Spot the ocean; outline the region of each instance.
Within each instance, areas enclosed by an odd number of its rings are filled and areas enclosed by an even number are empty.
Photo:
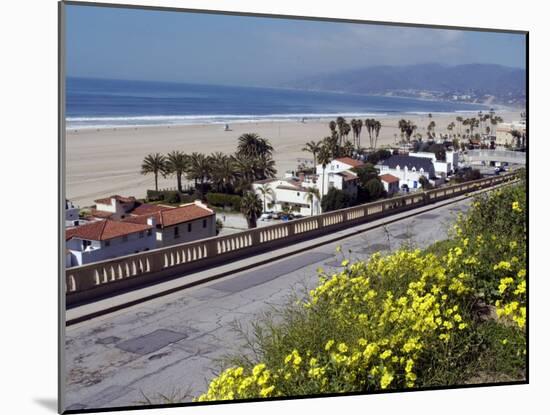
[[[291,121],[343,117],[354,118],[381,117],[398,114],[410,114],[475,112],[489,109],[484,105],[407,98],[284,89],[249,87],[205,85],[177,83],[75,78],[67,78],[66,114],[67,128],[71,129],[137,126],[201,124],[222,124],[236,122]]]

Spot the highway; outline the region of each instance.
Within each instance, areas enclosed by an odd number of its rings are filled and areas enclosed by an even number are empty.
[[[328,272],[338,271],[344,254],[352,260],[367,259],[372,253],[393,251],[405,243],[420,247],[426,247],[435,241],[445,239],[449,228],[458,212],[465,212],[472,199],[465,199],[334,242],[330,242],[307,251],[293,254],[291,248],[287,257],[267,264],[157,298],[102,316],[68,326],[66,330],[66,395],[67,409],[80,409],[136,405],[148,403],[168,403],[160,397],[161,393],[176,402],[188,401],[205,390],[209,381],[220,369],[220,359],[227,355],[242,351],[244,340],[235,328],[235,324],[250,330],[250,323],[266,312],[279,309],[294,295],[301,295],[318,283],[316,269],[321,266]],[[342,253],[335,252],[338,245],[342,246]]]

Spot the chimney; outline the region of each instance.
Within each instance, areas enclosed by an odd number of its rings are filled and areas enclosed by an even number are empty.
[[[156,221],[154,217],[155,216],[152,216],[147,218],[147,225],[154,227],[155,227],[156,223]]]

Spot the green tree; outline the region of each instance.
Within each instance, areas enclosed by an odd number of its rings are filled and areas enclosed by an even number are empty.
[[[273,148],[268,140],[261,137],[257,134],[253,133],[246,133],[241,135],[238,139],[237,153],[253,158],[259,157],[266,158],[272,158]]]
[[[406,136],[407,140],[407,142],[410,142],[410,139],[412,135],[417,128],[417,127],[413,122],[409,120],[401,119],[398,123],[398,127],[401,132],[402,133]]]
[[[187,168],[188,164],[188,158],[183,152],[179,151],[171,151],[166,157],[166,170],[167,174],[171,174],[176,175],[178,192],[182,192],[182,176],[185,172]]]
[[[155,154],[150,154],[145,157],[142,163],[141,170],[141,174],[146,175],[151,173],[154,175],[155,185],[155,191],[158,191],[158,175],[161,174],[164,178],[167,173],[166,161],[166,157],[158,153],[153,153]]]
[[[323,212],[327,212],[340,209],[346,208],[352,205],[353,201],[351,197],[345,192],[341,190],[334,188],[330,188],[327,193],[321,200],[321,204]]]
[[[383,196],[385,191],[384,187],[379,178],[372,178],[365,184],[364,189],[367,195],[367,199],[369,202],[374,201],[378,199]]]
[[[241,200],[240,210],[247,220],[247,224],[249,229],[256,228],[257,224],[257,218],[261,215],[262,211],[262,202],[256,193],[251,191],[246,192]]]
[[[189,157],[189,163],[186,171],[187,179],[195,181],[195,188],[199,183],[201,192],[203,195],[206,191],[206,186],[211,176],[211,166],[210,161],[208,157],[201,153],[193,152]]]
[[[209,157],[209,161],[211,165],[211,172],[210,172],[212,183],[218,191],[229,192],[232,188],[237,178],[237,174],[232,157],[226,155],[220,152],[214,152]]]
[[[302,151],[310,152],[313,156],[314,164],[314,168],[316,167],[317,163],[317,155],[319,152],[322,145],[322,144],[321,140],[316,142],[312,140],[312,141],[306,143],[304,148],[302,148]]]

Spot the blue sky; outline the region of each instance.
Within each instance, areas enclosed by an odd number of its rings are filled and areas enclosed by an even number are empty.
[[[491,63],[523,68],[525,64],[525,39],[524,35],[328,22],[291,20],[251,17],[95,7],[70,5],[67,9],[67,76],[121,79],[169,81],[199,83],[273,86],[312,75],[377,65],[398,65],[437,62],[451,65],[469,63]]]

